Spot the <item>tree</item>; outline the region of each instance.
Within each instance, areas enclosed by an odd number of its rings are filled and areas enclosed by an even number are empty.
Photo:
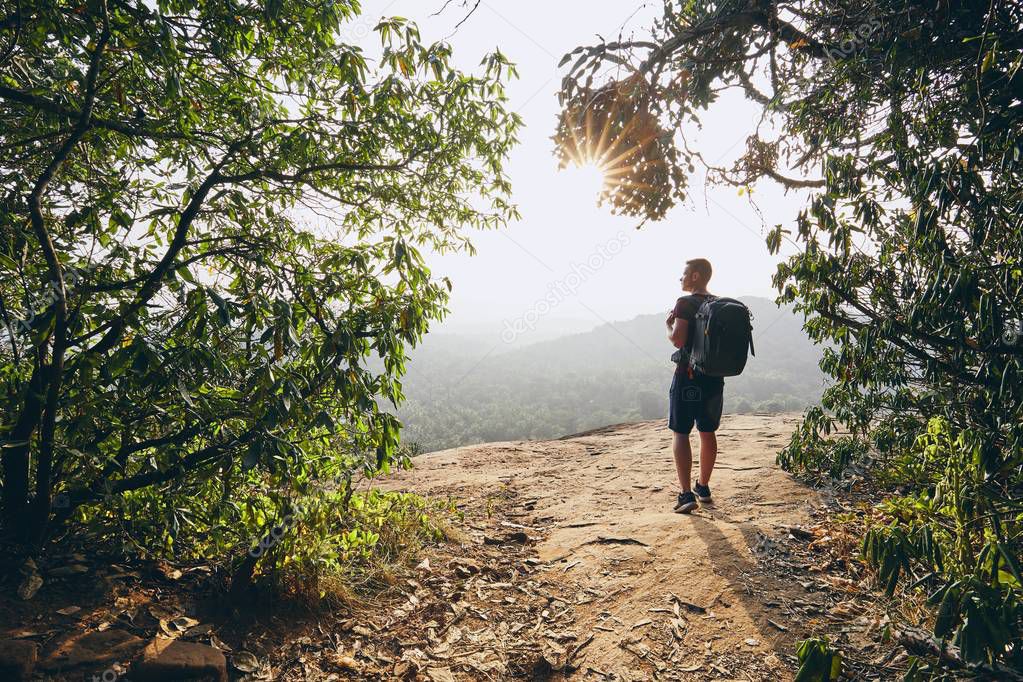
[[[800,252],[779,265],[775,280],[782,302],[797,302],[812,338],[827,345],[822,366],[834,380],[819,409],[811,410],[779,460],[787,467],[839,472],[851,459],[870,457],[914,490],[909,499],[893,503],[892,525],[870,535],[864,549],[889,591],[914,570],[940,610],[935,634],[953,638],[964,664],[1023,667],[1020,492],[1023,487],[1023,384],[1021,380],[1023,275],[1020,207],[1023,203],[1023,106],[1023,6],[1014,1],[921,3],[911,0],[726,0],[722,2],[668,2],[649,40],[607,42],[575,50],[562,92],[565,108],[557,139],[603,139],[602,144],[568,146],[585,149],[599,164],[623,156],[617,140],[630,129],[632,109],[652,115],[669,135],[653,136],[642,157],[669,180],[651,189],[651,173],[639,184],[627,167],[613,176],[625,179],[611,188],[629,213],[655,219],[665,213],[664,197],[684,196],[686,174],[702,163],[712,181],[747,188],[764,179],[808,194],[807,205],[791,226],[777,225],[766,241],[774,254],[787,238]],[[764,125],[748,138],[745,155],[732,167],[712,167],[689,144],[690,132],[724,89],[733,87],[762,108]],[[618,71],[612,83],[593,83],[593,74],[609,66]],[[593,116],[580,115],[597,90],[604,94]],[[838,422],[852,435],[828,438]]]
[[[353,473],[387,468],[397,450],[400,424],[386,406],[400,402],[405,353],[443,313],[450,283],[432,278],[419,249],[471,249],[465,229],[498,227],[515,214],[503,165],[521,120],[506,110],[502,84],[514,70],[500,53],[487,57],[478,76],[455,70],[447,43],[423,44],[415,26],[395,17],[376,26],[383,47],[376,64],[342,37],[357,18],[358,3],[89,0],[85,3],[20,1],[0,14],[0,311],[5,327],[0,356],[2,399],[3,528],[10,537],[37,544],[71,518],[130,526],[145,538],[170,548],[183,531],[250,545],[284,513],[290,500],[328,478],[350,483]],[[369,371],[369,355],[382,357],[382,370]]]

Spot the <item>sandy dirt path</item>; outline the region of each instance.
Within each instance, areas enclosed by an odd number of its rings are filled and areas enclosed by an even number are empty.
[[[445,639],[443,651],[455,661],[434,674],[434,679],[502,679],[506,677],[637,680],[650,679],[720,679],[759,680],[791,678],[795,636],[800,630],[800,604],[812,608],[814,595],[807,593],[789,569],[773,567],[762,546],[804,522],[815,494],[778,469],[774,455],[788,441],[798,415],[747,415],[726,417],[719,435],[720,453],[712,484],[715,502],[689,515],[673,514],[676,480],[670,453],[670,433],[662,421],[617,425],[551,441],[492,443],[418,456],[415,468],[385,480],[382,487],[456,498],[467,512],[467,545],[487,549],[496,566],[506,559],[527,566],[490,579],[489,586],[516,587],[515,597],[490,598],[476,620],[462,620],[454,638],[448,624],[430,641]],[[475,651],[476,667],[457,665],[459,647]],[[519,638],[518,659],[499,653],[503,645]],[[489,645],[501,665],[484,665]],[[522,601],[541,602],[523,611]],[[525,655],[534,647],[538,660]]]

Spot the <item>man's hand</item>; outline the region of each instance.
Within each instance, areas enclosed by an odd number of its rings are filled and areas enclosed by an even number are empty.
[[[676,318],[674,310],[670,311],[666,320],[666,325],[670,330],[673,326]]]

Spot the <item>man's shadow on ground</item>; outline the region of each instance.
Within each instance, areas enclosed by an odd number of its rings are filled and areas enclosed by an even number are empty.
[[[746,550],[754,554],[766,537],[752,523],[733,521],[726,515],[710,507],[714,517],[698,513],[691,515],[693,527],[707,549],[707,555],[716,574],[723,578],[731,588],[732,597],[738,599],[738,603],[756,629],[754,636],[761,644],[769,644],[777,654],[789,657],[795,655],[796,629],[798,624],[792,622],[784,607],[795,596],[792,585],[797,585],[794,575],[783,576],[778,572],[762,568],[745,552],[741,550],[722,532],[720,522],[727,522],[741,532]],[[784,631],[771,624],[771,620],[788,628]]]

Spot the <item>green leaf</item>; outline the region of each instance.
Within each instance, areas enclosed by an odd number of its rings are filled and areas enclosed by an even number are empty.
[[[213,301],[218,311],[218,320],[222,326],[226,326],[230,324],[231,318],[230,311],[226,302],[214,289],[208,287],[207,291],[210,297]]]
[[[194,285],[197,283],[193,275],[187,266],[182,266],[177,268],[175,272],[182,279],[187,282]]]

